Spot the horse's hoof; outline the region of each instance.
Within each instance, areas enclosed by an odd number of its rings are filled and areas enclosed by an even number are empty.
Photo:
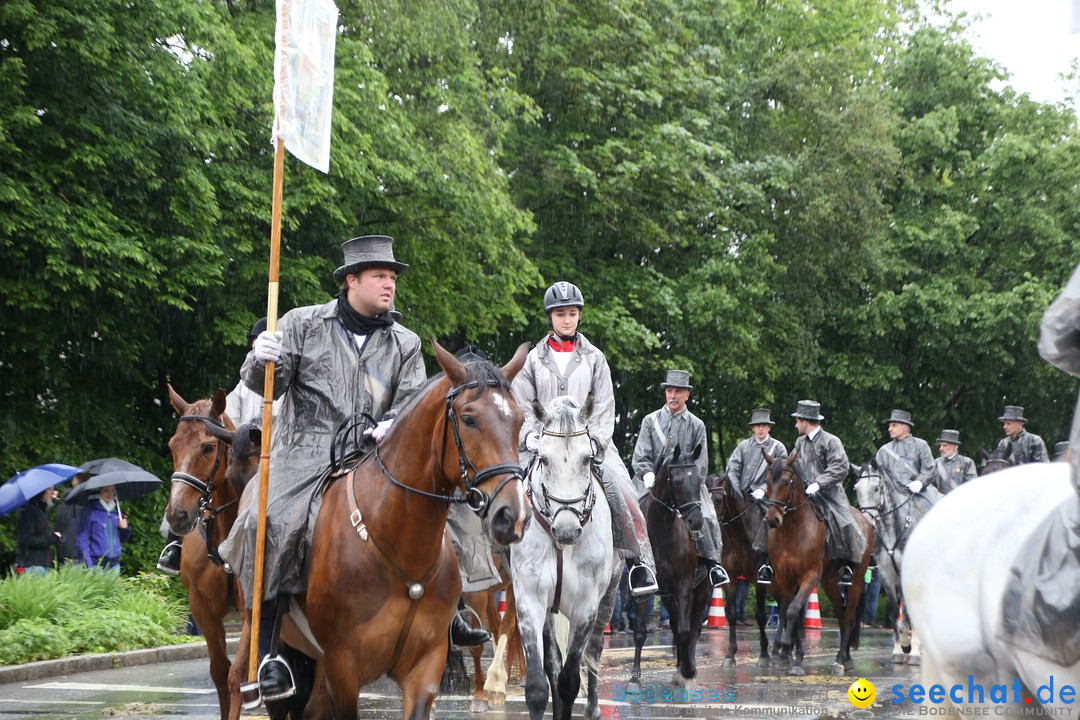
[[[757,667],[762,668],[767,668],[771,667],[772,663],[770,659],[765,657],[759,659],[757,663]]]
[[[722,663],[722,668],[727,668],[736,667],[737,663],[735,657],[725,657]]]
[[[687,680],[676,669],[676,672],[672,675],[671,684],[680,687],[686,686]]]
[[[481,714],[489,711],[489,703],[485,700],[473,699],[471,706],[471,713],[476,714]]]
[[[505,693],[489,693],[488,704],[491,708],[501,708],[505,707],[506,701],[506,697]]]
[[[804,668],[800,666],[796,665],[792,666],[788,672],[789,675],[794,676],[803,676],[806,674]]]
[[[905,654],[907,654],[911,652],[911,645],[901,645],[901,648]]]
[[[894,653],[891,659],[894,664],[903,664],[905,661],[905,655],[901,653]]]
[[[909,655],[907,658],[907,664],[910,666],[921,666],[921,655]]]
[[[832,671],[833,675],[839,677],[843,677],[845,674],[845,668],[844,664],[838,663],[834,663]]]
[[[848,659],[843,662],[843,667],[845,671],[849,671],[853,669],[855,665],[853,659]]]

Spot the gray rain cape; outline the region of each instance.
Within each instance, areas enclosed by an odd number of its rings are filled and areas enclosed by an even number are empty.
[[[924,440],[910,436],[899,440],[892,440],[880,448],[875,459],[882,473],[885,485],[891,494],[891,508],[904,508],[896,512],[893,521],[897,526],[901,547],[913,527],[942,496],[937,487],[940,478],[928,444]],[[923,487],[918,494],[913,494],[906,486],[915,481],[921,482]]]
[[[306,550],[319,504],[314,495],[321,474],[328,466],[334,433],[344,420],[358,413],[366,413],[378,420],[394,417],[408,399],[427,379],[418,336],[398,323],[376,329],[361,344],[337,317],[337,299],[324,305],[297,308],[283,315],[278,327],[282,334],[282,354],[275,366],[274,396],[282,402],[273,419],[267,516],[263,598],[270,599],[281,593],[296,593],[305,590],[304,563]],[[250,608],[254,573],[254,555],[258,508],[258,482],[251,493],[254,500],[239,516],[228,539],[220,547],[221,554],[238,573]],[[265,369],[250,352],[240,372],[247,387],[262,392]]]
[[[850,463],[840,439],[822,429],[811,439],[809,435],[800,436],[796,441],[792,454],[798,453],[795,461],[796,471],[807,486],[816,481],[821,487],[817,494],[809,499],[824,516],[827,528],[827,550],[830,558],[852,562],[857,565],[865,552],[867,542],[855,521],[842,483],[850,471]]]
[[[1070,481],[1077,494],[1067,499],[1031,536],[1019,553],[1011,572],[1013,579],[1003,598],[999,640],[1065,666],[1074,665],[1080,658],[1080,450],[1080,398],[1078,398],[1070,436]],[[1039,349],[1041,356],[1055,366],[1075,376],[1080,376],[1080,267],[1078,267],[1062,292],[1045,313],[1042,322]]]

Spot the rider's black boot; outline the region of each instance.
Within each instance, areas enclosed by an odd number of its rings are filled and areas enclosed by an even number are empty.
[[[452,645],[457,648],[473,647],[481,645],[488,641],[490,637],[489,633],[485,630],[481,628],[472,628],[460,613],[456,613],[453,618],[450,628],[450,636]]]
[[[837,581],[839,586],[850,586],[853,581],[853,572],[851,566],[846,564],[839,569],[837,576]]]
[[[276,600],[263,602],[264,613],[263,618],[271,617],[269,638],[263,631],[265,624],[260,627],[260,653],[266,645],[265,656],[259,666],[258,677],[260,694],[264,702],[288,698],[296,692],[291,669],[286,661],[278,654],[281,622],[289,607],[289,596],[281,595]]]
[[[709,572],[710,582],[715,588],[729,583],[730,579],[725,569],[717,562],[710,563]]]
[[[774,577],[774,573],[770,564],[765,563],[758,569],[757,578],[757,584],[771,584]]]
[[[162,551],[158,559],[156,567],[160,571],[170,575],[179,575],[182,549],[181,538],[170,533],[169,537],[170,541]]]

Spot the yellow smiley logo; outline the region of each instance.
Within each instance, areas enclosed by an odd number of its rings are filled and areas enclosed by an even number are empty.
[[[848,694],[849,699],[853,706],[857,708],[864,709],[870,707],[874,702],[876,698],[876,689],[874,685],[864,678],[860,678],[849,687]]]

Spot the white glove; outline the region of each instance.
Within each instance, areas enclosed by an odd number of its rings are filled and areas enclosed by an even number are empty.
[[[265,330],[259,334],[254,343],[254,354],[257,361],[264,366],[266,362],[276,362],[280,359],[282,347],[281,340],[282,335],[281,331],[273,333],[267,330]]]
[[[752,491],[751,496],[756,500],[762,500],[765,495],[765,490],[762,486]]]
[[[908,484],[907,487],[913,494],[918,494],[924,486],[921,481],[916,480]]]
[[[361,434],[368,435],[377,442],[381,441],[388,431],[393,422],[393,418],[388,420],[380,421],[372,428],[366,430]]]
[[[645,488],[650,489],[654,486],[655,480],[655,473],[650,471],[644,474],[642,478]]]
[[[813,482],[807,487],[805,491],[808,496],[812,496],[816,494],[820,490],[820,486],[818,482]]]
[[[529,432],[525,439],[525,446],[527,450],[535,453],[540,448],[540,434],[536,432]]]

